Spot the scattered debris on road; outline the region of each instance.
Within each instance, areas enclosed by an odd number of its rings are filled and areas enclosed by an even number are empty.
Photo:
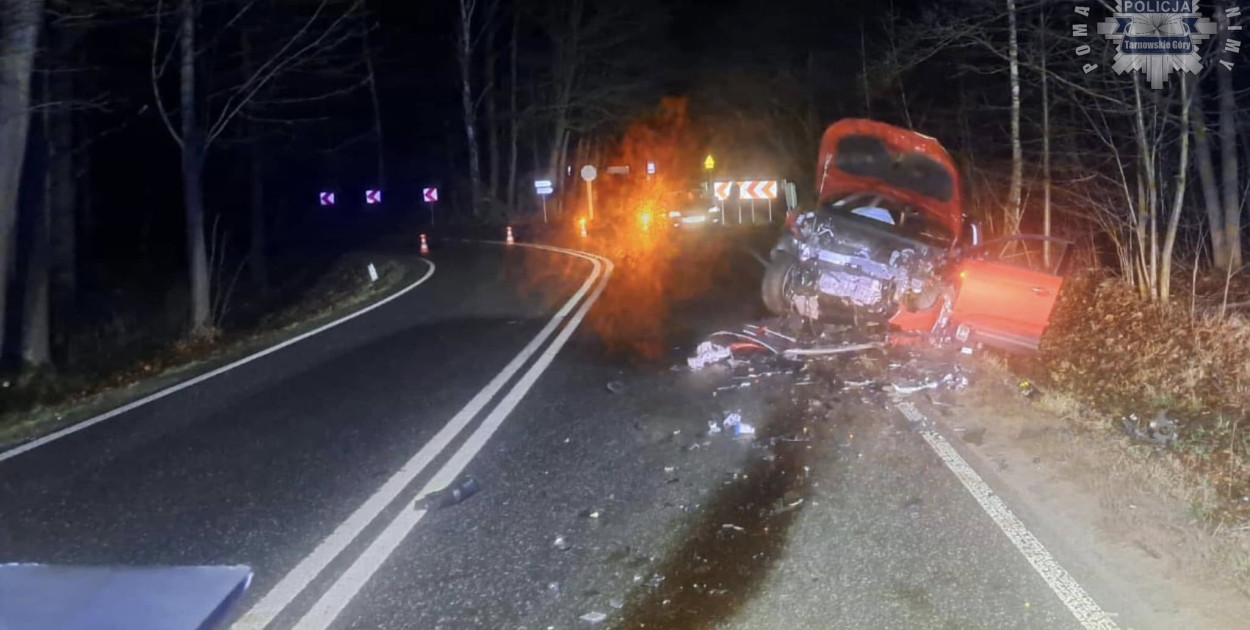
[[[691,370],[700,370],[712,364],[731,358],[732,354],[728,347],[723,346],[710,342],[702,342],[697,348],[696,354],[688,359],[688,364]]]
[[[474,477],[466,475],[455,484],[443,490],[430,493],[414,505],[414,509],[438,509],[453,506],[463,502],[480,490],[480,486]]]
[[[595,625],[604,622],[607,618],[607,614],[597,611],[593,611],[584,614],[579,617],[580,620],[588,624]]]
[[[743,422],[739,412],[731,412],[726,416],[722,422],[722,426],[735,437],[750,437],[755,435],[756,431],[754,426],[748,423]],[[716,434],[721,431],[721,427],[716,427]],[[715,425],[709,422],[710,427]]]

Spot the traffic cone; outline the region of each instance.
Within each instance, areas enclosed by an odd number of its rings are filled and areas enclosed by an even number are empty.
[[[427,235],[423,233],[420,236],[420,255],[424,256],[428,256],[430,252],[427,240]]]
[[[515,242],[511,226],[506,227],[506,245],[513,245]]]
[[[587,237],[587,223],[585,218],[579,219],[580,232],[580,236],[584,238]]]

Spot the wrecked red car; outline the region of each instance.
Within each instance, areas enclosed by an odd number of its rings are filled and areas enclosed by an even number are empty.
[[[1060,272],[1070,242],[1025,234],[981,243],[979,226],[964,215],[960,176],[948,153],[935,138],[883,123],[860,119],[843,119],[828,128],[822,140],[816,175],[817,209],[788,215],[786,231],[774,248],[761,288],[765,305],[776,314],[796,313],[812,320],[849,323],[926,336],[937,342],[955,341],[965,347],[990,346],[1009,351],[1028,352],[1037,350],[1062,284]]]

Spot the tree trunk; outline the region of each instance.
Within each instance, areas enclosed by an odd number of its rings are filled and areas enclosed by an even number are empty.
[[[1196,105],[1192,109],[1191,125],[1193,130],[1195,159],[1209,228],[1212,248],[1212,261],[1215,268],[1227,269],[1229,262],[1229,255],[1225,240],[1225,229],[1219,189],[1216,179],[1209,138],[1203,110],[1203,101],[1201,95],[1201,82],[1194,84]]]
[[[1157,297],[1159,246],[1157,224],[1159,191],[1155,149],[1147,133],[1140,84],[1140,74],[1134,74],[1134,87],[1137,141],[1139,154],[1138,161],[1141,177],[1139,181],[1139,204],[1137,223],[1138,242],[1142,258],[1142,276],[1143,282],[1140,288],[1144,297],[1152,300]]]
[[[377,160],[377,172],[376,185],[379,190],[385,191],[386,186],[385,159],[385,150],[383,128],[380,103],[376,82],[376,76],[368,34],[370,30],[367,23],[363,29],[362,45],[364,58],[368,75],[368,82],[374,125],[374,133],[376,142]]]
[[[27,196],[22,210],[30,215],[25,221],[26,257],[20,340],[20,355],[24,367],[39,368],[50,364],[50,328],[49,285],[52,180],[47,160],[41,158],[49,157],[47,133],[51,122],[49,118],[50,107],[46,107],[41,118],[42,128],[31,130],[29,140],[34,150],[27,155],[27,173],[27,184],[34,183],[33,176],[42,175],[42,194]],[[43,103],[52,103],[48,80],[51,73],[45,71],[40,78]]]
[[[553,82],[556,88],[553,105],[555,116],[552,132],[549,166],[554,172],[555,177],[561,182],[576,181],[569,179],[565,168],[569,135],[570,106],[579,68],[580,37],[584,4],[584,0],[569,0],[565,5],[567,13],[563,15],[564,21],[556,35],[552,53]],[[562,211],[565,195],[559,195],[557,208]]]
[[[1009,65],[1011,97],[1011,113],[1010,117],[1012,160],[1012,165],[1006,221],[1006,234],[1018,234],[1022,212],[1021,206],[1023,169],[1021,134],[1021,102],[1018,51],[1017,15],[1016,0],[1007,0],[1009,28]]]
[[[1230,269],[1238,269],[1242,264],[1240,189],[1238,182],[1238,166],[1236,116],[1237,112],[1231,71],[1216,67],[1215,72],[1218,78],[1221,163],[1223,194],[1224,224],[1224,238],[1227,246]],[[1216,10],[1217,18],[1227,40],[1229,20],[1224,11]]]
[[[1189,135],[1188,131],[1191,106],[1188,89],[1190,79],[1183,73],[1180,78],[1181,86],[1181,117],[1179,126],[1181,141],[1179,152],[1174,199],[1163,243],[1158,283],[1158,300],[1166,304],[1170,296],[1170,281],[1172,254],[1184,201],[1187,183],[1189,148]]]
[[[262,143],[258,126],[245,119],[247,126],[249,173],[250,182],[249,209],[249,247],[248,264],[250,276],[255,287],[263,294],[269,290],[269,281],[267,263],[267,234]],[[251,43],[252,32],[245,31],[241,39],[242,61],[244,73],[250,76],[254,71]],[[372,83],[372,65],[369,70]],[[368,63],[367,44],[365,54]],[[381,159],[379,146],[379,164]]]
[[[206,150],[204,132],[197,115],[195,27],[196,13],[195,0],[182,0],[180,10],[180,116],[182,145],[182,167],[186,240],[190,286],[190,332],[192,336],[203,336],[209,334],[211,293],[204,234],[204,205],[202,181],[204,160]]]
[[[1046,12],[1042,11],[1039,15],[1039,33],[1041,65],[1042,131],[1043,204],[1043,234],[1049,238],[1052,234],[1051,196],[1052,190],[1050,120],[1050,109],[1047,64],[1047,54],[1045,38],[1046,26]],[[1049,241],[1045,241],[1043,245],[1043,261],[1046,268],[1050,269],[1052,256],[1051,245]]]
[[[507,212],[515,212],[517,190],[516,186],[518,153],[518,135],[520,120],[517,102],[518,88],[517,84],[518,50],[519,12],[514,12],[510,47],[509,112],[509,160],[507,188]]]
[[[484,93],[482,97],[486,105],[486,123],[488,151],[488,195],[491,201],[499,200],[500,164],[499,132],[496,99],[496,75],[495,42],[496,32],[493,24],[488,26],[484,35],[485,49],[484,60]],[[493,21],[493,16],[488,16],[488,20]]]
[[[8,281],[13,260],[14,231],[22,169],[24,164],[30,115],[30,94],[31,72],[43,8],[43,0],[0,0],[0,349],[4,348],[4,334],[6,323]]]
[[[51,345],[59,361],[65,358],[65,331],[76,303],[77,281],[77,206],[79,190],[75,156],[75,118],[68,108],[59,107],[47,110],[48,177],[49,187],[47,193],[50,204],[50,267]],[[66,102],[73,100],[77,93],[74,72],[53,72],[47,78],[52,102]],[[58,61],[69,61],[75,44],[85,29],[58,28],[49,31],[55,56]]]
[[[469,166],[471,205],[471,211],[474,217],[480,217],[481,209],[481,184],[480,161],[471,79],[473,45],[472,34],[472,23],[476,0],[459,0],[459,13],[460,21],[458,59],[461,73],[461,102],[462,106]]]
[[[249,158],[250,166],[250,218],[249,269],[253,283],[262,293],[268,291],[269,283],[266,248],[267,236],[266,213],[264,187],[264,172],[261,151],[258,140],[253,137]]]

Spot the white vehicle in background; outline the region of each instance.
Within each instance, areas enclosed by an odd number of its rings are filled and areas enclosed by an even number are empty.
[[[673,228],[696,228],[721,223],[721,210],[714,199],[706,195],[701,190],[677,192],[668,204],[667,217]]]

